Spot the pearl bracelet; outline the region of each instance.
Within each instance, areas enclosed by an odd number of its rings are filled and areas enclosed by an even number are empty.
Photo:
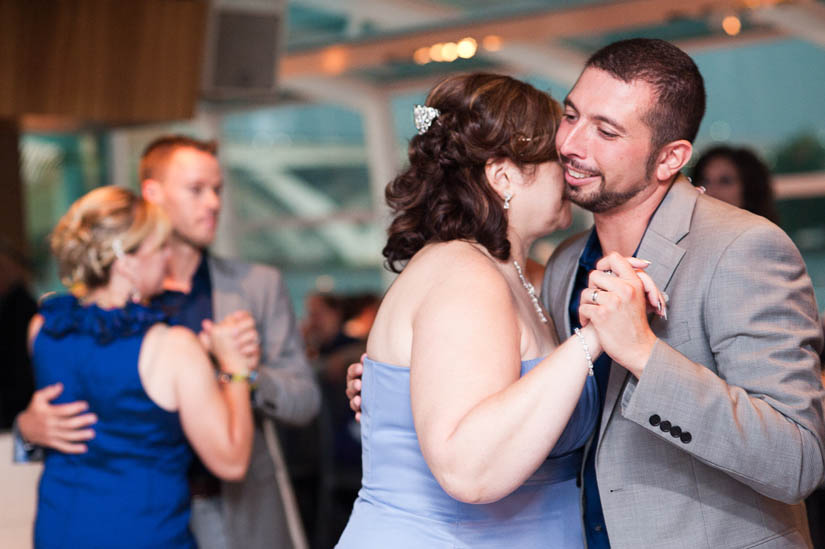
[[[574,330],[574,332],[581,342],[583,350],[585,354],[586,359],[588,368],[588,376],[594,376],[594,366],[592,361],[592,357],[587,343],[585,338],[580,329],[577,326]]]

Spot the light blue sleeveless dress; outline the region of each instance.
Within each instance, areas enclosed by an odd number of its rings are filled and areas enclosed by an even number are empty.
[[[362,409],[361,422],[363,474],[362,486],[346,528],[337,546],[341,549],[500,548],[583,548],[583,538],[579,490],[576,479],[582,465],[583,447],[595,428],[598,408],[597,388],[593,377],[589,377],[573,415],[549,457],[519,489],[497,502],[475,505],[456,501],[442,489],[430,471],[422,455],[414,427],[410,401],[409,369],[365,359],[362,381]],[[540,362],[541,358],[522,362],[521,375],[525,374]]]

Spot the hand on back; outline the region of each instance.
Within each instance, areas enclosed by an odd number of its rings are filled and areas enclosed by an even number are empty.
[[[59,404],[50,403],[63,392],[63,385],[59,383],[43,388],[35,392],[28,406],[17,418],[18,428],[27,442],[36,445],[51,448],[64,453],[73,454],[85,453],[88,449],[83,442],[94,438],[94,430],[89,427],[98,421],[96,414],[87,412],[88,403],[81,401]]]

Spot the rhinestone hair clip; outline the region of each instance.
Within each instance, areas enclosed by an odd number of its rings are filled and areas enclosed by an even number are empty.
[[[413,110],[414,118],[414,123],[419,135],[424,134],[430,127],[433,121],[440,115],[440,111],[435,108],[423,105],[415,105]]]
[[[115,238],[112,243],[112,249],[114,254],[117,259],[121,259],[125,257],[125,252],[123,246],[122,240],[119,238]]]

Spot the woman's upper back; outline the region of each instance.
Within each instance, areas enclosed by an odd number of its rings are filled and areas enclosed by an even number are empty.
[[[507,280],[491,258],[470,242],[454,240],[449,242],[429,244],[416,253],[390,287],[383,299],[369,337],[367,351],[370,356],[389,363],[410,365],[414,324],[430,317],[459,327],[468,314],[481,315],[496,323],[501,344],[510,336],[514,338],[522,360],[548,354],[555,346],[554,334],[543,325],[537,329],[533,316],[535,312],[515,298]]]
[[[141,380],[138,364],[145,334],[151,327],[164,319],[162,313],[134,304],[121,309],[105,310],[93,305],[83,307],[73,296],[59,296],[45,301],[41,306],[42,326],[33,343],[33,359],[38,388],[59,382],[65,387],[56,403],[84,400],[99,419],[94,426],[95,436],[88,444],[88,453],[73,457],[54,453],[62,459],[93,466],[128,461],[133,467],[136,461],[164,471],[178,473],[187,469],[191,454],[182,431],[177,414],[160,408],[148,395]]]

